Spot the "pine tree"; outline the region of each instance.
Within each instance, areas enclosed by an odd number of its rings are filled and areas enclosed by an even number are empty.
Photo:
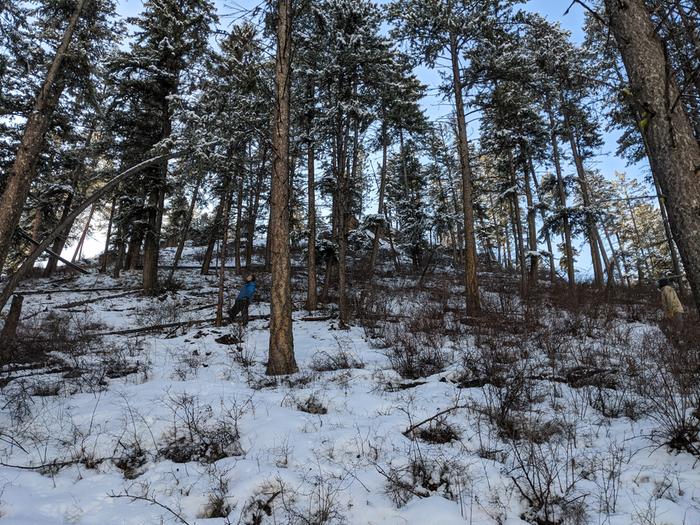
[[[412,54],[431,68],[435,67],[439,58],[446,57],[450,64],[450,80],[453,99],[455,104],[462,185],[462,204],[464,215],[465,241],[465,296],[468,315],[475,315],[480,311],[480,304],[477,279],[477,258],[474,228],[474,205],[471,157],[466,125],[466,115],[462,77],[462,59],[476,36],[485,32],[503,16],[507,14],[514,1],[504,0],[475,1],[469,0],[452,1],[440,0],[397,0],[390,7],[391,16],[397,23],[396,36],[409,43]]]
[[[183,81],[188,69],[207,53],[207,38],[215,18],[213,5],[206,0],[189,0],[185,2],[167,0],[163,2],[145,2],[143,13],[130,21],[137,29],[131,49],[113,61],[117,85],[124,100],[122,110],[122,133],[127,138],[123,154],[125,159],[139,159],[157,145],[165,146],[173,130],[172,109],[173,98],[181,94],[186,85]],[[164,162],[146,172],[142,178],[143,225],[131,233],[130,260],[136,259],[143,241],[143,287],[146,292],[156,292],[158,284],[158,263],[160,239],[167,186],[168,162]]]
[[[3,185],[0,201],[0,273],[3,268],[30,189],[31,184],[35,177],[40,155],[45,147],[45,136],[51,123],[52,118],[66,87],[71,83],[71,65],[79,67],[84,51],[89,49],[92,43],[98,43],[102,40],[99,35],[100,28],[113,10],[113,3],[108,0],[79,0],[70,6],[60,2],[47,2],[40,5],[36,13],[45,20],[57,22],[54,28],[58,45],[32,104],[31,111],[27,113],[21,140],[16,149],[16,154]],[[71,43],[76,51],[77,58],[68,54]],[[8,12],[14,13],[13,18],[21,17],[22,13],[16,9]]]

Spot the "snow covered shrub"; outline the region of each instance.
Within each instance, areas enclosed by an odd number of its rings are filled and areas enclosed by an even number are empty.
[[[443,371],[447,365],[447,355],[442,346],[442,339],[434,334],[427,334],[422,332],[412,333],[406,331],[400,327],[392,330],[386,338],[387,347],[384,352],[389,360],[390,367],[406,379],[416,379],[430,376]]]
[[[208,473],[210,478],[214,481],[214,485],[207,496],[208,500],[206,505],[199,517],[203,519],[223,518],[227,518],[232,511],[234,507],[229,501],[230,497],[228,494],[229,490],[230,480],[227,472],[218,471],[215,466],[212,466]]]
[[[61,357],[73,357],[87,353],[97,343],[97,339],[89,334],[94,324],[88,315],[72,316],[62,314],[57,314],[53,311],[44,317],[35,317],[27,322],[20,325],[15,338],[8,341],[3,341],[0,350],[0,365],[15,365],[23,363],[44,363],[48,365],[57,361],[56,352],[64,355]]]
[[[163,439],[165,443],[158,452],[161,456],[176,463],[186,463],[192,461],[198,461],[204,463],[212,463],[226,457],[243,455],[238,426],[238,421],[245,412],[245,407],[235,407],[214,418],[213,408],[207,404],[201,404],[193,395],[183,393],[173,396],[169,396],[166,403],[172,412],[172,427],[165,435]]]
[[[409,436],[418,439],[427,443],[438,444],[444,444],[460,440],[460,435],[458,430],[443,417],[432,421],[429,425],[420,427],[410,432]]]
[[[317,475],[301,486],[292,488],[280,478],[264,483],[247,500],[242,510],[239,520],[240,525],[271,525],[283,523],[287,525],[339,525],[347,522],[340,511],[338,499],[344,487],[343,480],[329,476]],[[302,491],[305,485],[311,486],[310,492]]]
[[[623,468],[631,461],[633,454],[630,450],[626,449],[624,443],[620,444],[616,442],[613,442],[608,445],[608,450],[599,455],[595,456],[592,461],[592,465],[595,476],[595,482],[599,489],[598,497],[599,511],[607,516],[617,513],[617,505],[618,499],[622,485],[621,479]]]
[[[359,369],[364,368],[365,364],[350,348],[353,344],[352,340],[333,335],[338,347],[337,351],[333,352],[322,351],[315,354],[311,363],[310,368],[318,372],[354,369]]]
[[[583,478],[583,472],[579,470],[580,459],[571,455],[575,448],[572,442],[573,437],[569,435],[567,440],[562,441],[556,440],[542,444],[529,441],[511,440],[507,472],[519,493],[528,504],[529,509],[521,515],[522,519],[534,525],[583,525],[587,522],[584,501],[587,494],[578,494],[577,485]]]
[[[659,425],[650,437],[656,442],[666,445],[672,449],[687,452],[700,457],[700,349],[689,347],[677,347],[671,344],[658,331],[646,333],[641,344],[642,354],[649,364],[644,368],[637,384],[640,393],[649,406],[649,415]]]
[[[360,369],[365,367],[364,363],[357,357],[346,350],[341,348],[338,352],[332,353],[324,351],[315,354],[310,365],[311,369],[319,372],[352,369]]]
[[[398,459],[393,463],[386,470],[379,465],[375,465],[379,473],[386,479],[385,486],[386,493],[397,508],[404,507],[413,497],[425,498],[436,494],[451,500],[456,501],[460,496],[461,488],[467,485],[467,473],[465,467],[453,459],[444,457],[431,457],[421,452],[418,447],[412,446],[404,458]]]
[[[176,363],[173,372],[174,377],[182,381],[184,381],[191,377],[196,377],[198,373],[199,368],[208,366],[209,354],[212,352],[201,352],[197,349],[190,351],[188,348],[174,349],[172,353]]]
[[[131,480],[136,478],[141,475],[143,466],[145,465],[148,459],[147,452],[142,448],[141,444],[138,440],[128,441],[123,441],[120,439],[117,444],[114,454],[113,463],[123,474],[125,478]]]
[[[183,304],[176,294],[170,293],[149,299],[147,304],[137,307],[134,315],[137,325],[145,327],[161,325],[176,322],[182,320]]]
[[[385,325],[391,312],[389,299],[390,294],[380,293],[375,287],[370,290],[364,290],[359,296],[356,305],[356,310],[355,315],[362,326],[367,337],[373,340],[382,338],[385,333]]]
[[[311,394],[311,395],[302,401],[297,402],[296,406],[298,410],[311,414],[320,415],[325,415],[328,411],[327,409],[315,394]]]

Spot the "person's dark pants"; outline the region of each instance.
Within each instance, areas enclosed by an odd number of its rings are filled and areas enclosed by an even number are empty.
[[[241,320],[242,324],[248,324],[248,317],[249,299],[237,299],[232,307],[229,311],[229,320],[232,324],[240,312],[241,315]]]
[[[678,347],[684,341],[684,318],[683,314],[677,313],[671,318],[665,318],[661,324],[661,329],[673,346]]]

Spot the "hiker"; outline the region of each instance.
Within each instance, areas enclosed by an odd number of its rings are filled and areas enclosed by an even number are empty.
[[[661,294],[662,303],[664,318],[667,324],[677,332],[682,328],[683,320],[684,308],[678,297],[677,293],[667,278],[663,278],[658,280],[657,284]]]
[[[248,310],[250,302],[256,290],[256,282],[254,273],[246,276],[244,285],[239,292],[234,304],[229,311],[229,320],[232,324],[239,313],[241,313],[241,322],[246,326],[248,322]]]

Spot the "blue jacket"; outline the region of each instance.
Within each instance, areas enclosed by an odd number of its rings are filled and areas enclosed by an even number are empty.
[[[246,299],[251,300],[256,290],[256,286],[257,286],[255,281],[251,281],[246,283],[241,289],[238,295],[237,300],[241,300]]]

